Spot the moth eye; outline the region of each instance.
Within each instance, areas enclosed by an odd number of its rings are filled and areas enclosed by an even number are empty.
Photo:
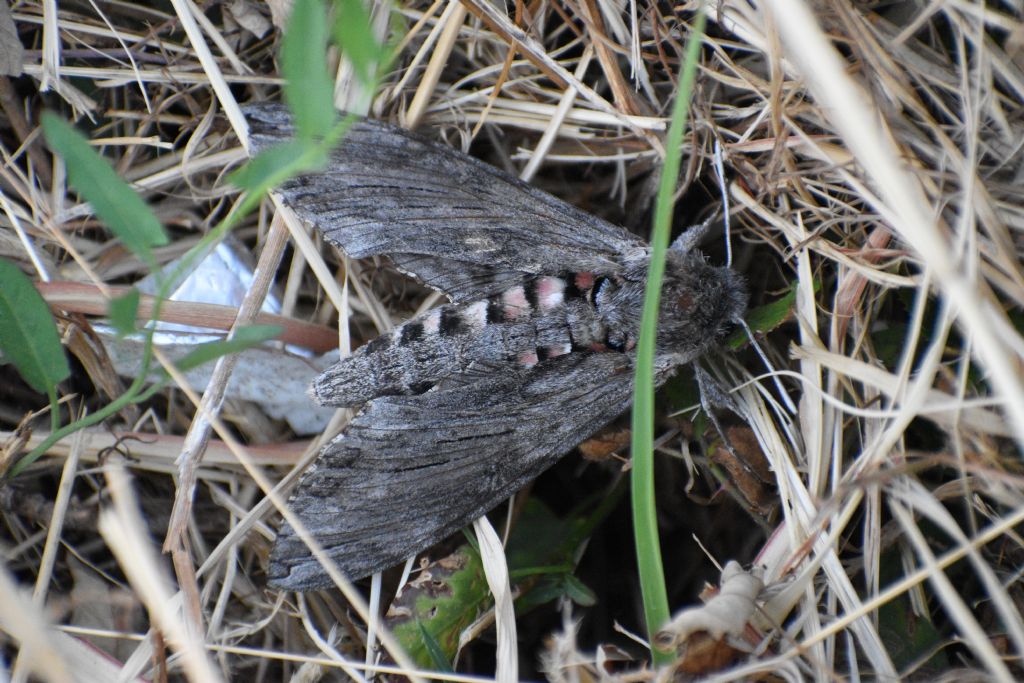
[[[677,309],[683,312],[689,313],[695,308],[695,299],[691,292],[683,292],[677,297],[676,302]]]

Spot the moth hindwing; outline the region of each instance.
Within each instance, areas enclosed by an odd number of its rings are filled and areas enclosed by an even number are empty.
[[[389,256],[399,269],[448,295],[450,302],[403,324],[345,358],[314,381],[314,396],[325,405],[365,405],[347,429],[324,448],[288,503],[342,570],[355,579],[386,568],[432,545],[494,507],[628,407],[649,251],[644,241],[469,156],[382,123],[365,120],[354,125],[323,171],[290,180],[278,190],[287,204],[350,257]],[[743,280],[729,269],[710,266],[699,253],[679,247],[668,250],[656,347],[656,380],[659,384],[713,345],[746,308]],[[270,583],[281,588],[304,590],[328,586],[331,580],[287,523],[280,530],[270,559]],[[247,108],[255,149],[289,139],[292,131],[286,110],[280,105],[258,105]]]

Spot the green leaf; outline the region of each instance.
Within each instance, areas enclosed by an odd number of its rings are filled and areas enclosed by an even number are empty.
[[[327,156],[324,150],[307,140],[295,139],[266,149],[229,177],[229,182],[240,188],[255,194],[260,194],[301,172],[314,169],[326,164]]]
[[[516,599],[515,604],[516,613],[522,615],[540,606],[566,596],[565,585],[561,576],[544,575],[530,584],[529,589]]]
[[[51,148],[64,159],[70,183],[91,206],[95,213],[129,250],[154,269],[156,264],[152,254],[152,247],[166,245],[169,241],[160,223],[142,198],[118,176],[111,165],[90,147],[88,140],[57,115],[45,111],[42,116],[42,127],[47,141]]]
[[[132,286],[126,294],[110,301],[108,309],[108,315],[111,323],[117,332],[122,336],[130,334],[137,330],[136,323],[140,297],[140,292]]]
[[[405,587],[390,607],[387,624],[403,647],[418,664],[425,667],[439,667],[438,661],[451,661],[458,647],[460,635],[468,624],[493,605],[493,599],[486,582],[478,552],[467,543],[450,555],[429,565],[430,581],[416,581]],[[594,594],[571,574],[574,567],[574,558],[595,527],[614,510],[626,490],[624,485],[609,495],[596,496],[565,518],[559,518],[533,497],[527,500],[512,532],[506,553],[511,576],[520,594],[515,603],[517,614],[566,595],[584,605],[595,598]],[[466,533],[466,538],[476,542],[474,534]],[[441,654],[434,652],[435,643]]]
[[[948,669],[948,661],[942,652],[944,645],[948,646],[951,642],[941,634],[926,614],[922,616],[916,613],[908,593],[901,593],[878,608],[878,635],[899,671],[914,671],[914,679],[927,680],[927,676],[937,677]],[[881,555],[879,566],[879,581],[882,586],[890,586],[902,579],[904,570],[899,551],[892,548]],[[925,599],[935,598],[924,585]],[[957,569],[951,568],[954,576]]]
[[[335,41],[351,62],[356,75],[363,84],[370,84],[379,64],[386,59],[386,49],[374,36],[370,15],[362,0],[338,0],[336,4],[337,12],[333,28]]]
[[[795,303],[797,283],[793,281],[786,294],[777,300],[748,311],[744,318],[751,330],[756,333],[767,333],[780,326],[791,318]],[[728,338],[727,345],[733,349],[738,349],[750,342],[745,330],[739,329]],[[817,279],[814,283],[814,292],[819,291],[821,284]]]
[[[248,349],[275,338],[282,333],[282,327],[274,325],[253,325],[239,328],[231,339],[201,344],[194,350],[178,361],[176,365],[181,371],[185,372],[222,356]]]
[[[590,592],[572,574],[580,547],[589,537],[599,520],[606,518],[626,489],[622,486],[609,496],[603,498],[594,510],[595,498],[581,504],[565,517],[558,517],[547,507],[535,498],[527,499],[509,539],[506,552],[510,574],[521,594],[516,600],[516,612],[521,614],[539,605],[564,596],[576,599],[572,592],[579,587],[577,597]]]
[[[13,263],[0,258],[0,348],[30,386],[39,393],[52,393],[58,383],[71,374],[55,323],[47,305],[28,277]]]
[[[286,102],[293,113],[298,137],[307,139],[320,138],[326,135],[332,127],[336,117],[333,101],[333,82],[327,70],[326,57],[328,38],[328,24],[325,5],[321,0],[296,0],[282,42],[281,54],[282,72],[285,79],[284,94]]]
[[[564,518],[559,517],[540,501],[531,497],[524,504],[509,539],[506,551],[510,572],[517,583],[531,574],[546,573],[562,573],[574,567],[573,558],[582,540],[579,533],[585,526],[584,511],[576,510]]]
[[[595,605],[597,601],[597,597],[593,591],[575,576],[571,574],[566,574],[563,578],[565,593],[575,604],[585,607],[589,607]]]
[[[430,581],[414,582],[405,586],[388,611],[386,623],[403,648],[418,665],[428,668],[440,666],[440,662],[450,662],[457,650],[460,634],[480,614],[481,606],[488,603],[490,595],[479,555],[467,546],[461,546],[455,553],[430,565]]]

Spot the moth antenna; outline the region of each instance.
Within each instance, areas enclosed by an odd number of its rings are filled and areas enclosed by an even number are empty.
[[[790,397],[783,387],[775,369],[766,355],[746,321],[739,317],[733,321],[743,327],[753,347],[770,373],[778,391],[782,398],[787,408],[791,414],[796,414],[797,409]]]
[[[714,168],[717,176],[722,197],[724,217],[724,228],[726,252],[726,267],[731,267],[732,263],[731,231],[730,214],[730,206],[722,159],[722,154],[720,142],[716,138],[714,147],[715,151],[714,156]]]
[[[689,227],[672,242],[669,248],[680,252],[687,253],[695,249],[707,232],[711,223],[715,216],[711,216],[700,224],[694,225]]]
[[[716,140],[713,166],[717,177],[722,197],[724,216],[724,229],[726,252],[726,266],[731,268],[732,260],[730,206],[725,177],[720,143]],[[696,248],[700,241],[706,234],[713,219],[717,216],[717,212],[700,224],[689,227],[671,243],[671,249],[687,253]]]

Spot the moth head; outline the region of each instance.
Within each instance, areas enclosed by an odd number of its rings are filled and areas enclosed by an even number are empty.
[[[677,356],[681,362],[687,362],[705,352],[723,337],[741,318],[746,309],[747,295],[743,279],[731,269],[709,265],[699,252],[674,249],[668,250],[661,294],[656,348],[658,353]],[[642,258],[630,263],[624,271],[602,283],[596,297],[596,304],[608,330],[608,344],[611,348],[629,350],[634,347],[638,337],[649,258]]]
[[[681,354],[692,358],[704,352],[722,339],[742,317],[746,309],[747,295],[745,284],[741,276],[729,268],[709,265],[699,252],[681,252],[671,248],[667,253],[666,268],[662,286],[657,343],[658,352]]]

